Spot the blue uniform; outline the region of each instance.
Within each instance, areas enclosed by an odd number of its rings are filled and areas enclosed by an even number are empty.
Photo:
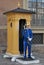
[[[33,37],[33,34],[31,29],[25,29],[22,31],[22,36],[23,36],[23,45],[24,45],[24,58],[26,58],[26,50],[27,50],[27,46],[28,46],[28,56],[30,58],[31,57],[31,45],[32,45],[31,41],[28,42],[27,40],[28,40],[28,37],[31,38]],[[29,43],[29,44],[28,44]]]

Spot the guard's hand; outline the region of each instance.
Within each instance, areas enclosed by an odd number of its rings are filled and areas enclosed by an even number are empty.
[[[28,36],[28,40],[31,41],[32,39],[33,38],[29,38]]]

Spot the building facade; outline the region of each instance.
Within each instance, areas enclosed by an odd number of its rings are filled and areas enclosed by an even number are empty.
[[[23,8],[34,11],[36,11],[36,14],[32,16],[31,28],[32,28],[34,34],[33,43],[34,44],[44,44],[44,0],[24,0],[23,3]]]

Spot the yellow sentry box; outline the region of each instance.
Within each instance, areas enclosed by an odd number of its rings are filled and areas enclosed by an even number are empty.
[[[16,9],[3,13],[6,14],[7,18],[7,51],[6,52],[11,54],[14,55],[18,55],[19,53],[19,26],[20,26],[19,22],[23,21],[22,22],[21,24],[25,21],[26,23],[30,25],[32,14],[35,14],[35,12],[27,10],[20,8],[16,8]]]

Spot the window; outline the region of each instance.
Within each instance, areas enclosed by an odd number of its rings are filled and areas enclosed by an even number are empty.
[[[27,5],[28,3],[28,9],[34,11],[32,10],[36,11],[37,14],[33,16],[33,18],[31,24],[34,25],[44,25],[44,0],[26,0],[28,1]]]
[[[42,0],[37,0],[37,2],[42,2]]]
[[[42,14],[41,17],[41,25],[44,25],[44,14]]]
[[[30,2],[28,2],[28,8],[32,8],[32,3]]]
[[[44,0],[41,1],[44,2]]]
[[[31,7],[36,8],[36,2],[33,2],[33,6]]]
[[[43,44],[43,34],[41,33],[34,33],[33,36],[32,43],[35,44]]]
[[[41,14],[41,19],[44,19],[44,14]]]
[[[38,8],[42,8],[42,3],[40,3],[42,2],[38,3]]]
[[[44,3],[42,3],[42,8],[44,8]]]
[[[28,7],[35,8],[36,8],[36,2],[33,2],[33,0],[31,1],[29,0],[28,3]]]
[[[39,14],[43,13],[43,9],[38,9],[38,13],[41,13]]]

